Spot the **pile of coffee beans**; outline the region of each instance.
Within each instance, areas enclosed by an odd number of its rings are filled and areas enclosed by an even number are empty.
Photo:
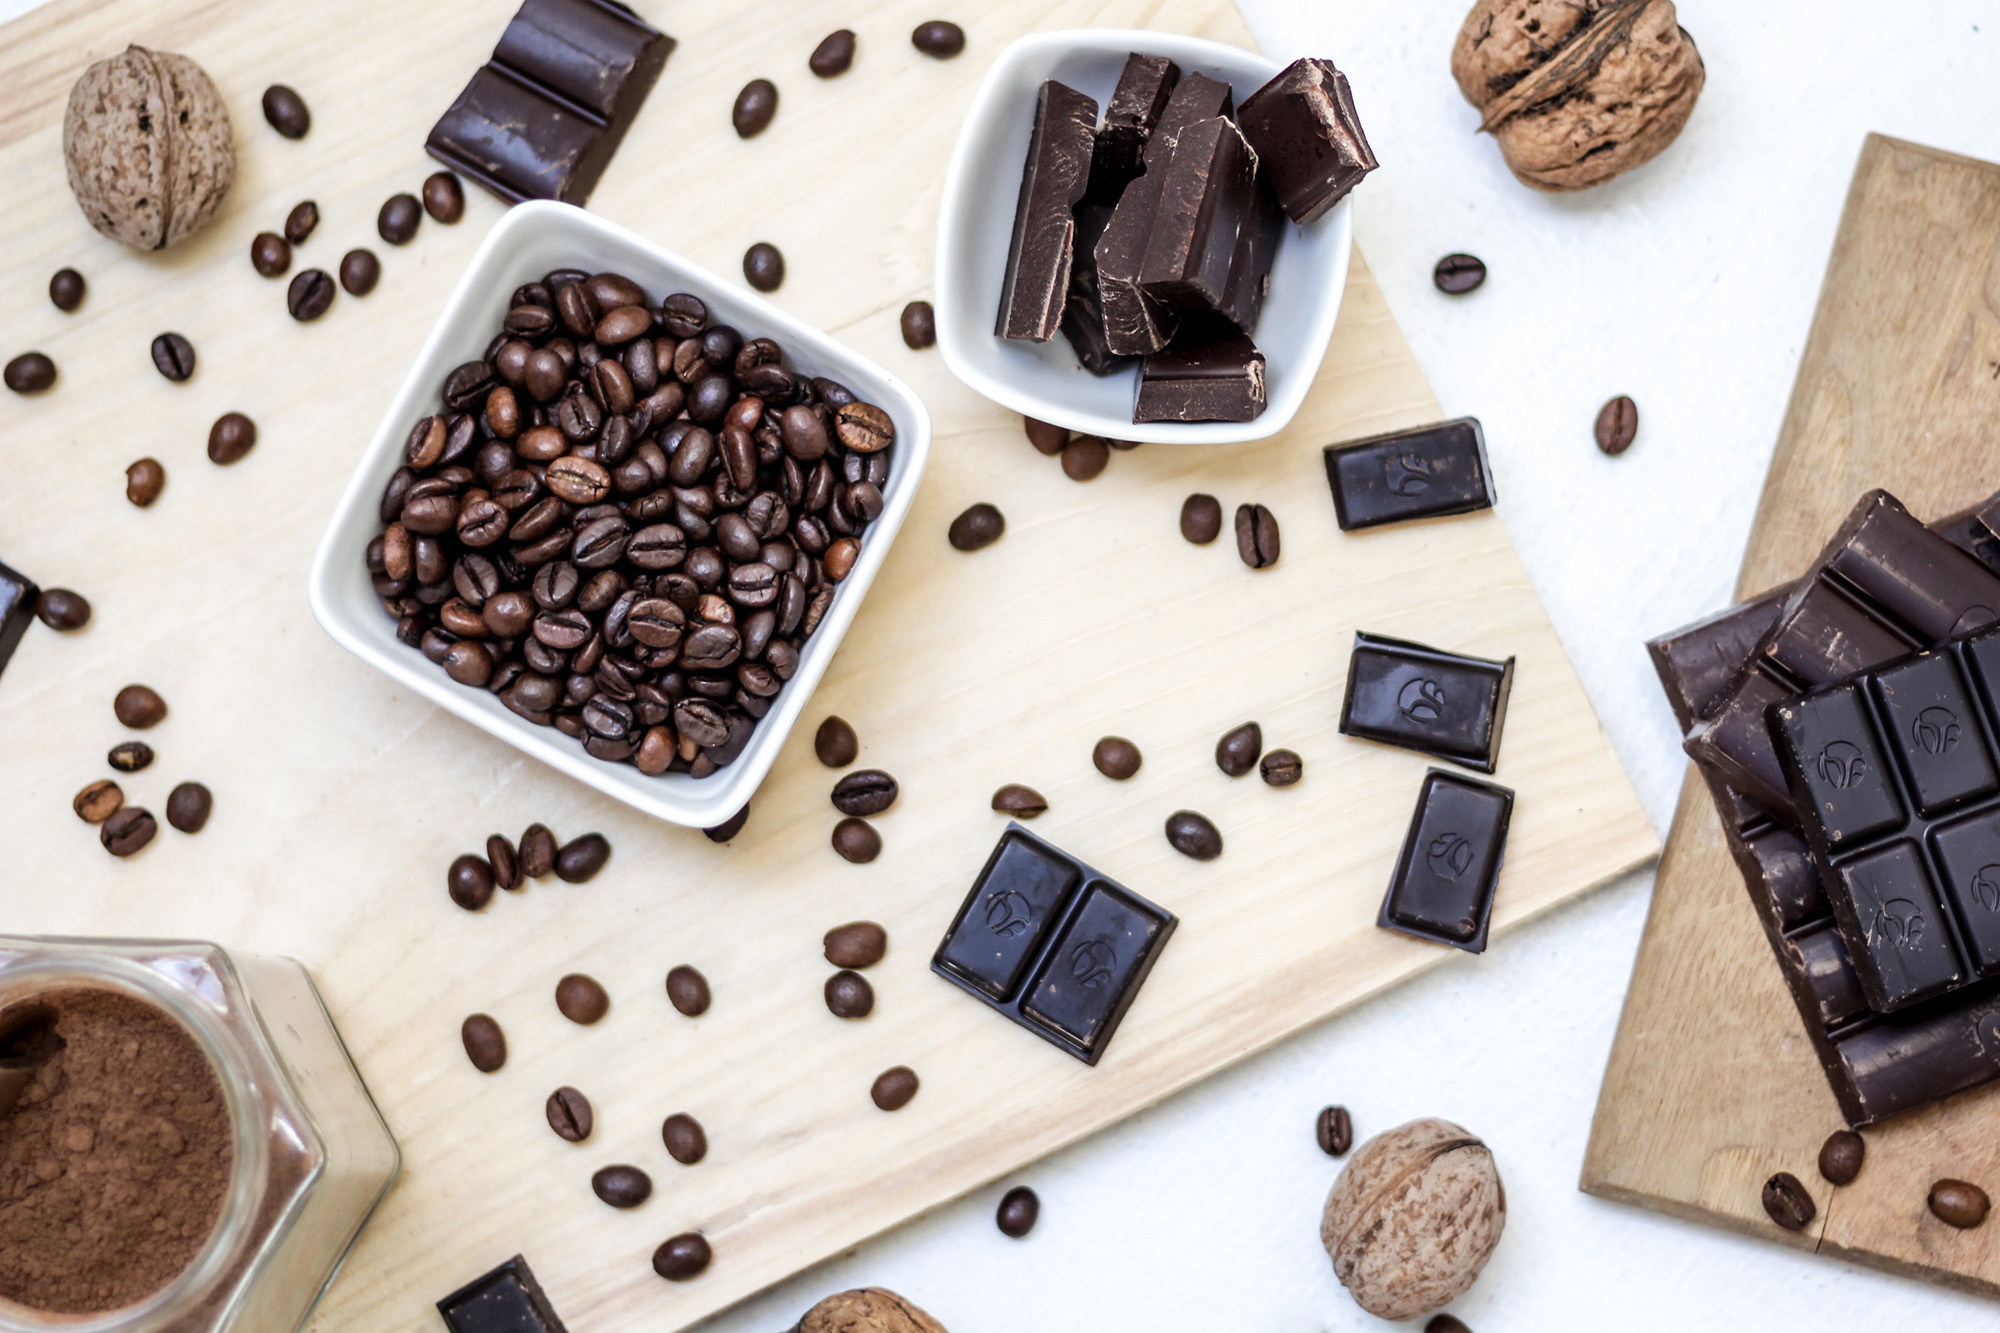
[[[484,856],[470,853],[457,856],[447,870],[447,891],[453,902],[467,911],[479,911],[491,902],[496,888],[513,891],[523,888],[527,880],[544,878],[552,874],[572,885],[588,882],[601,871],[611,856],[611,843],[601,834],[593,832],[559,845],[553,833],[542,823],[534,823],[524,831],[518,845],[497,833],[487,838]]]
[[[1127,451],[1138,448],[1138,442],[1107,439],[1089,435],[1075,435],[1066,428],[1024,416],[1024,431],[1030,443],[1042,454],[1058,458],[1065,475],[1076,481],[1089,481],[1102,474],[1108,465],[1111,450]]]
[[[85,823],[97,826],[101,844],[113,855],[124,859],[144,849],[158,834],[158,822],[149,810],[127,803],[124,791],[117,782],[108,779],[87,783],[73,798],[72,809]],[[170,791],[166,805],[167,822],[181,833],[194,834],[203,830],[213,810],[213,794],[199,782],[181,782]],[[151,730],[168,716],[167,704],[155,690],[140,683],[123,687],[114,699],[113,712],[120,724],[134,730]],[[144,771],[154,763],[155,753],[145,742],[129,740],[111,747],[106,762],[116,771],[128,774]],[[53,589],[42,598],[68,598],[81,605],[81,617],[71,629],[88,621],[89,607],[78,594]]]
[[[656,304],[626,276],[560,269],[519,288],[484,358],[455,368],[442,385],[442,411],[417,422],[379,507],[386,529],[365,551],[374,586],[401,637],[465,686],[488,689],[520,717],[564,731],[598,759],[702,777],[735,760],[799,663],[801,651],[860,555],[860,535],[881,512],[896,430],[888,414],[834,382],[787,369],[780,345],[711,321],[701,299],[679,292]]]

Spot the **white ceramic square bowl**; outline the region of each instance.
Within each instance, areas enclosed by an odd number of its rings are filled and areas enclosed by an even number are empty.
[[[928,458],[932,425],[922,401],[895,376],[754,295],[614,224],[572,206],[532,201],[512,208],[486,238],[462,277],[374,435],[326,530],[311,570],[309,596],[316,619],[337,642],[415,692],[575,779],[657,817],[691,827],[714,827],[741,809],[764,778],[831,660],[906,516]],[[415,649],[398,642],[365,566],[365,547],[381,530],[378,499],[399,464],[411,424],[436,409],[439,386],[452,367],[480,358],[500,324],[515,288],[561,266],[618,271],[637,281],[656,302],[674,291],[690,291],[707,303],[712,320],[779,341],[793,370],[833,378],[889,413],[897,430],[883,512],[862,538],[861,555],[801,653],[799,667],[736,761],[703,780],[676,773],[649,778],[630,765],[597,760],[561,732],[520,719],[485,689],[458,685]]]
[[[1062,334],[1045,344],[1000,339],[994,328],[1036,101],[1042,81],[1053,78],[1107,104],[1129,52],[1169,57],[1186,74],[1198,72],[1231,84],[1238,104],[1279,72],[1281,66],[1256,54],[1214,42],[1153,31],[1075,30],[1032,35],[1014,42],[997,57],[977,92],[950,161],[940,213],[935,294],[939,345],[952,372],[971,388],[1011,409],[1083,433],[1144,442],[1204,444],[1264,439],[1284,428],[1295,415],[1319,370],[1344,292],[1352,238],[1351,197],[1305,227],[1288,224],[1272,270],[1270,291],[1253,338],[1267,359],[1267,408],[1254,422],[1136,424],[1131,420],[1137,382],[1137,368],[1101,379],[1084,370]]]

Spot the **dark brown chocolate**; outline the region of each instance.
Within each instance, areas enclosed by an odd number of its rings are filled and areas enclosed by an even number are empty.
[[[1233,331],[1218,337],[1192,329],[1169,347],[1146,358],[1134,412],[1134,422],[1250,421],[1262,414],[1266,405],[1265,358],[1248,336]]]
[[[1097,377],[1108,376],[1130,368],[1137,358],[1121,356],[1111,350],[1106,336],[1103,304],[1094,249],[1113,213],[1113,207],[1086,201],[1075,208],[1076,235],[1068,295],[1060,327],[1084,368]]]
[[[1356,114],[1348,81],[1329,61],[1307,57],[1293,63],[1244,102],[1237,119],[1291,221],[1306,224],[1328,212],[1378,165]]]
[[[1051,341],[1060,326],[1069,287],[1076,226],[1073,211],[1086,186],[1092,157],[1098,111],[1097,101],[1052,79],[1041,86],[1019,194],[995,331],[999,337],[1040,342]]]
[[[1223,116],[1197,122],[1182,131],[1166,164],[1139,278],[1144,292],[1170,311],[1217,312],[1224,302],[1237,255],[1239,234],[1256,204],[1256,158],[1233,122]]]
[[[1089,204],[1116,205],[1128,184],[1144,172],[1144,150],[1182,74],[1178,66],[1166,58],[1134,53],[1130,53],[1105,111],[1103,125],[1098,129],[1085,202]]]

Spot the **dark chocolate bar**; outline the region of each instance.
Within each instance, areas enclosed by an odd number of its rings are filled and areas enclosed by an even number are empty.
[[[1413,519],[1463,514],[1493,507],[1495,494],[1480,425],[1476,418],[1469,417],[1325,447],[1325,465],[1341,530],[1350,531]]]
[[[1329,211],[1378,165],[1356,114],[1348,81],[1329,61],[1307,58],[1294,62],[1245,101],[1237,118],[1291,221],[1304,224]]]
[[[434,157],[512,203],[535,198],[585,204],[651,89],[676,43],[614,0],[526,0],[505,30],[490,62],[481,68],[430,133],[425,148]]]
[[[6,565],[0,563],[0,671],[4,671],[34,616],[40,590],[34,582]]]
[[[1134,53],[1129,54],[1111,98],[1106,105],[1103,122],[1097,132],[1085,202],[1089,204],[1116,205],[1129,183],[1143,173],[1146,145],[1182,75],[1179,67],[1167,58]]]
[[[1088,179],[1098,112],[1097,101],[1055,80],[1045,80],[1038,96],[1033,128],[1022,177],[995,330],[997,337],[1042,342],[1051,341],[1059,328],[1068,294],[1076,227],[1073,208],[1081,198]]]
[[[933,957],[932,970],[1087,1064],[1096,1065],[1178,921],[1175,917],[1012,822],[988,860]]]
[[[1495,887],[1501,869],[1514,794],[1508,789],[1431,768],[1424,778],[1414,816],[1377,921],[1379,926],[1478,954],[1486,947]]]
[[[1250,206],[1239,229],[1236,250],[1232,260],[1228,282],[1216,311],[1246,334],[1254,334],[1270,285],[1270,275],[1287,221],[1262,173],[1255,178]]]
[[[1344,734],[1406,748],[1486,773],[1495,771],[1515,660],[1495,661],[1449,653],[1407,641],[1357,631],[1346,684],[1339,729]]]
[[[567,1333],[522,1256],[518,1255],[436,1303],[438,1310],[453,1333]]]
[[[1256,205],[1256,158],[1234,123],[1224,116],[1198,122],[1182,130],[1163,168],[1158,200],[1139,274],[1144,293],[1171,311],[1216,312],[1223,304],[1238,251],[1239,234]]]
[[[1233,331],[1219,335],[1189,327],[1167,348],[1145,359],[1133,415],[1134,422],[1250,421],[1262,414],[1266,405],[1265,358],[1248,336]]]
[[[1106,338],[1103,306],[1094,249],[1113,213],[1111,206],[1084,202],[1075,208],[1076,237],[1068,294],[1060,329],[1086,370],[1102,378],[1132,367],[1137,358],[1123,357],[1112,351]]]

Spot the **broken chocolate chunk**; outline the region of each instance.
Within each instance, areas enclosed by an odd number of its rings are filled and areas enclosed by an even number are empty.
[[[1254,207],[1256,158],[1232,121],[1221,116],[1198,122],[1183,131],[1163,168],[1159,196],[1139,277],[1144,292],[1169,310],[1215,311],[1222,305],[1227,291],[1243,223]]]
[[[1287,215],[1296,223],[1308,223],[1329,211],[1378,165],[1356,114],[1348,81],[1329,61],[1307,58],[1293,63],[1243,103],[1237,120],[1269,178]]]
[[[1104,313],[1094,250],[1113,213],[1112,207],[1084,202],[1075,208],[1076,236],[1068,295],[1060,327],[1084,368],[1097,377],[1109,376],[1130,367],[1135,358],[1121,356],[1112,351],[1106,338]]]
[[[1103,125],[1097,132],[1086,200],[1090,204],[1115,205],[1129,182],[1143,174],[1145,148],[1182,74],[1177,65],[1165,58],[1134,53],[1129,55],[1105,112]]]
[[[1075,224],[1072,210],[1083,194],[1091,164],[1098,110],[1096,101],[1054,80],[1046,80],[1038,96],[1034,125],[1024,169],[995,331],[1002,338],[1047,342],[1055,336],[1065,307],[1071,271]]]
[[[1169,347],[1146,358],[1133,417],[1135,422],[1251,421],[1262,414],[1266,405],[1265,358],[1248,336],[1233,331],[1217,338],[1208,330],[1191,330]]]

